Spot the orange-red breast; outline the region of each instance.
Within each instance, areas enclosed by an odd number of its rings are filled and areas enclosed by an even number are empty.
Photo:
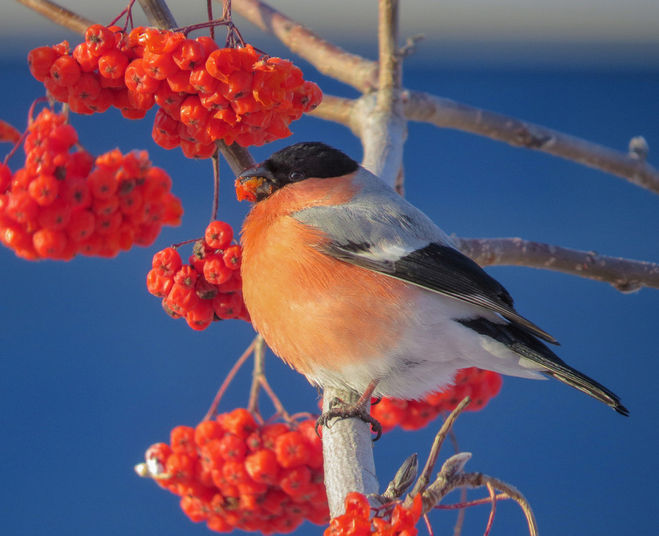
[[[362,394],[376,381],[375,395],[414,400],[449,383],[457,369],[474,366],[514,376],[536,379],[551,376],[586,393],[625,415],[629,413],[613,392],[566,364],[543,342],[556,343],[553,337],[515,311],[510,293],[479,266],[456,249],[446,234],[421,212],[379,179],[340,151],[319,142],[298,143],[276,153],[256,167],[246,170],[236,181],[238,197],[255,202],[242,228],[243,257],[242,262],[243,296],[254,326],[276,354],[318,386],[348,387]]]

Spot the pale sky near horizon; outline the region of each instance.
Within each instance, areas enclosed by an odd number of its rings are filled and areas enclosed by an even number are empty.
[[[430,39],[465,41],[598,42],[629,44],[641,43],[654,45],[655,51],[659,46],[659,2],[655,0],[551,0],[457,0],[403,0],[401,4],[401,37],[423,32]],[[374,36],[377,5],[376,0],[335,0],[331,1],[273,0],[269,4],[295,19],[310,25],[319,33],[329,38],[346,41],[369,40]],[[27,8],[11,0],[3,0],[0,39],[8,39],[37,31],[52,33],[54,27]],[[91,19],[107,23],[112,13],[118,13],[126,4],[125,0],[105,2],[91,2],[84,0],[60,0],[62,5]],[[205,1],[171,0],[167,2],[181,25],[205,19]],[[216,2],[216,12],[220,12],[220,5]]]

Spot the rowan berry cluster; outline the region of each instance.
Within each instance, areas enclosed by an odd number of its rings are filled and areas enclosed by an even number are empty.
[[[150,293],[163,299],[162,304],[165,311],[174,318],[185,318],[189,326],[196,330],[206,329],[213,321],[237,318],[250,322],[242,297],[242,283],[240,272],[242,249],[239,244],[232,244],[233,236],[233,229],[228,223],[216,220],[210,223],[206,229],[204,238],[196,241],[188,264],[184,265],[176,247],[169,247],[154,254],[152,268],[147,275],[147,288]]]
[[[73,112],[87,114],[104,112],[111,106],[117,107],[127,119],[141,119],[155,103],[159,106],[152,133],[155,142],[168,150],[180,146],[185,156],[192,158],[208,158],[216,151],[215,140],[222,140],[228,144],[236,142],[243,146],[258,145],[291,135],[288,124],[319,105],[322,95],[317,85],[303,79],[302,71],[289,61],[279,58],[262,56],[250,44],[240,48],[221,48],[208,36],[189,39],[183,33],[140,27],[126,33],[116,26],[107,27],[96,24],[87,29],[84,42],[78,44],[70,54],[67,41],[51,47],[38,47],[27,55],[30,71],[56,100],[68,103]]]
[[[194,522],[205,521],[211,531],[226,532],[235,529],[267,533],[291,533],[304,519],[319,524],[326,524],[330,518],[323,480],[322,444],[315,432],[314,421],[308,420],[292,425],[281,423],[259,425],[248,410],[239,408],[227,413],[218,415],[215,420],[205,420],[195,427],[178,426],[171,431],[170,444],[157,443],[146,451],[146,462],[136,468],[140,474],[154,478],[159,485],[182,497],[180,503],[185,514]]]
[[[422,514],[422,499],[420,494],[415,495],[412,505],[406,509],[401,503],[397,503],[391,508],[382,508],[385,514],[381,515],[377,513],[371,518],[371,508],[367,498],[363,494],[355,492],[349,492],[345,499],[345,513],[332,519],[329,526],[324,532],[324,536],[415,536],[419,532],[415,526]]]
[[[485,407],[489,400],[499,393],[502,383],[501,376],[497,373],[472,367],[459,370],[456,374],[453,384],[438,392],[428,395],[420,401],[385,398],[371,408],[371,415],[380,422],[385,432],[398,425],[405,430],[416,430],[424,427],[442,412],[451,412],[466,395],[472,399],[466,410],[477,411]]]
[[[29,125],[24,144],[26,156],[24,167],[12,174],[8,166],[0,165],[0,240],[20,257],[31,260],[47,258],[68,261],[77,254],[92,256],[113,257],[135,245],[148,246],[157,238],[162,225],[179,225],[182,212],[181,201],[170,192],[172,181],[164,170],[152,166],[145,151],[122,154],[117,148],[96,158],[82,149],[71,150],[78,142],[77,132],[62,115],[45,108]]]

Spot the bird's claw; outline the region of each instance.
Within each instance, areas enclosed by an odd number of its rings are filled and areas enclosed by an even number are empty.
[[[322,413],[315,423],[316,433],[320,435],[319,431],[322,426],[329,426],[329,422],[335,418],[341,419],[358,418],[364,422],[370,424],[372,433],[377,434],[373,440],[376,441],[382,436],[382,426],[376,419],[371,416],[368,410],[361,405],[350,405],[338,399],[334,399],[330,404],[330,409]]]

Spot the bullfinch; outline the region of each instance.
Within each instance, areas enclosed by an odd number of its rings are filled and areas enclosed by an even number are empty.
[[[625,416],[629,412],[612,391],[563,362],[545,343],[558,344],[552,336],[514,310],[512,298],[505,288],[456,248],[448,236],[425,215],[378,178],[341,151],[319,142],[304,142],[280,150],[259,165],[244,171],[236,181],[237,198],[254,202],[242,228],[242,275],[244,300],[254,326],[274,352],[318,387],[346,388],[378,397],[417,399],[450,383],[458,368],[477,367],[512,376],[535,379],[551,376],[601,401]]]

